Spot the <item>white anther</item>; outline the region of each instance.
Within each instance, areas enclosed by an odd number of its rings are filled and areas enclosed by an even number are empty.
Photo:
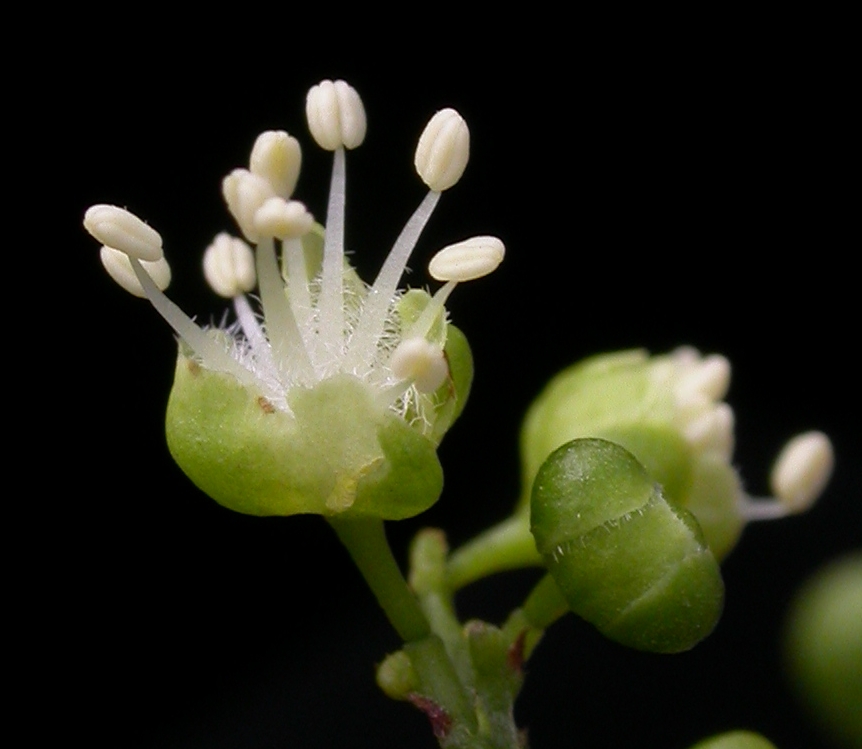
[[[425,393],[437,390],[445,381],[448,375],[448,365],[442,349],[423,338],[411,338],[401,342],[392,354],[389,364],[391,370],[396,377],[403,380],[411,380],[418,390]]]
[[[477,236],[443,248],[432,258],[428,266],[429,274],[437,280],[462,282],[479,278],[493,272],[503,260],[505,253],[505,246],[501,240],[492,236]]]
[[[770,481],[772,490],[778,499],[793,512],[801,512],[809,508],[822,493],[831,476],[834,465],[834,454],[831,442],[823,432],[812,431],[797,436],[790,440],[781,451],[771,474]]]
[[[251,241],[256,243],[260,238],[255,225],[255,214],[265,201],[276,195],[269,181],[244,169],[235,169],[231,174],[224,178],[222,185],[222,192],[230,212],[236,221],[244,236]]]
[[[419,140],[414,161],[417,173],[431,190],[441,192],[451,187],[459,181],[466,167],[469,157],[470,136],[466,122],[456,110],[447,108],[437,112],[427,124]]]
[[[87,231],[101,243],[142,261],[155,262],[163,256],[161,235],[131,212],[113,205],[99,204],[91,207],[86,211],[83,223]]]
[[[280,197],[272,197],[265,201],[256,212],[254,218],[254,225],[259,235],[274,237],[279,239],[296,238],[303,236],[311,230],[314,221],[313,217],[307,210],[304,204],[298,201],[287,201]]]
[[[255,261],[251,248],[243,241],[226,233],[220,233],[206,249],[203,258],[203,266],[205,278],[213,290],[222,297],[229,298],[251,291],[256,283]]]
[[[341,147],[352,149],[360,145],[364,139],[367,125],[365,111],[361,99],[355,89],[342,80],[325,80],[308,91],[306,102],[306,113],[309,129],[316,142],[324,149],[333,151]]]
[[[147,297],[133,270],[128,254],[120,250],[107,246],[101,246],[100,257],[102,264],[113,280],[129,293],[141,298]],[[150,276],[157,287],[162,291],[169,285],[171,278],[171,271],[166,259],[162,256],[155,261],[142,260],[141,265]]]
[[[301,163],[301,149],[297,140],[284,131],[266,131],[257,137],[250,156],[250,171],[268,181],[272,187],[275,194],[286,199],[292,195],[298,179]]]
[[[681,361],[681,374],[676,387],[677,397],[682,401],[705,398],[711,401],[718,401],[725,397],[730,384],[731,370],[730,362],[722,355],[710,355],[696,361]]]
[[[731,460],[734,444],[734,414],[732,408],[727,404],[722,402],[704,411],[683,427],[683,433],[688,443],[699,452],[707,452],[712,453],[727,461]]]

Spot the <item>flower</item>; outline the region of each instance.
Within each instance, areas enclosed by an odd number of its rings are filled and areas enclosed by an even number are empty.
[[[830,440],[821,432],[809,432],[792,439],[778,457],[770,479],[775,499],[754,499],[745,492],[732,460],[734,441],[734,413],[723,400],[730,384],[731,363],[721,355],[704,356],[691,347],[682,347],[666,355],[650,356],[641,349],[591,357],[556,375],[532,405],[524,422],[521,439],[525,497],[521,503],[528,503],[533,480],[547,457],[557,448],[577,438],[596,437],[615,442],[631,452],[663,488],[666,498],[691,512],[697,520],[715,557],[720,560],[733,548],[747,521],[778,517],[806,510],[823,491],[833,468],[834,459]]]
[[[443,190],[455,185],[467,162],[469,143],[466,124],[454,110],[446,110],[446,128],[433,119],[416,152],[421,176],[432,188],[403,229],[372,286],[364,283],[346,260],[344,243],[345,150],[361,145],[367,127],[360,95],[343,81],[325,81],[309,90],[306,107],[309,129],[320,146],[334,153],[325,232],[301,203],[290,198],[299,176],[301,154],[298,140],[279,130],[261,134],[253,147],[248,169],[235,169],[221,184],[225,201],[245,240],[220,233],[204,254],[204,273],[213,290],[231,300],[237,321],[224,328],[201,328],[162,293],[170,278],[158,233],[134,215],[116,206],[94,206],[85,214],[84,227],[103,244],[103,261],[111,276],[132,293],[146,297],[180,337],[180,351],[166,418],[168,445],[174,458],[194,483],[218,502],[240,512],[260,515],[305,513],[396,518],[413,516],[436,502],[442,488],[442,472],[436,454],[437,445],[463,408],[472,380],[472,358],[464,335],[448,321],[444,304],[457,283],[489,274],[501,263],[505,249],[499,239],[484,236],[443,249],[433,262],[432,276],[446,283],[432,296],[419,289],[397,289],[411,253]],[[256,312],[248,295],[257,284],[262,312]]]

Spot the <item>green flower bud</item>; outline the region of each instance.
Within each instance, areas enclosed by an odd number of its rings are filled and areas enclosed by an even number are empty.
[[[831,563],[806,582],[795,597],[789,613],[785,639],[785,653],[791,675],[800,693],[818,721],[841,746],[862,747],[862,615],[862,551],[857,551]]]
[[[733,731],[710,737],[699,742],[689,749],[776,749],[775,745],[759,734],[748,731]]]
[[[531,509],[531,530],[547,567],[572,610],[612,640],[631,647],[654,652],[677,652],[689,649],[712,631],[723,607],[723,585],[718,565],[692,515],[664,497],[660,487],[631,453],[618,445],[602,439],[577,439],[556,450],[542,465],[534,482]]]
[[[521,441],[524,482],[523,507],[528,503],[530,487],[542,463],[555,449],[575,438],[598,437],[620,444],[634,454],[652,478],[660,484],[668,501],[691,512],[697,519],[716,558],[721,559],[733,548],[748,520],[780,516],[805,509],[822,490],[832,469],[831,445],[825,435],[813,433],[790,443],[801,445],[780,460],[775,501],[750,501],[732,464],[734,416],[730,407],[722,401],[730,382],[730,364],[723,356],[704,356],[690,348],[681,348],[665,356],[650,356],[640,349],[597,356],[576,364],[553,378],[530,408],[523,426]]]

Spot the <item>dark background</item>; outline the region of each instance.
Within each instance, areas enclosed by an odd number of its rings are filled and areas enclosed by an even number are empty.
[[[535,747],[685,747],[708,733],[743,726],[764,732],[781,748],[823,747],[782,676],[779,645],[782,618],[794,588],[819,564],[860,544],[856,371],[858,285],[846,264],[849,249],[858,254],[858,231],[850,232],[847,96],[834,77],[843,67],[841,48],[772,36],[670,44],[607,38],[585,50],[586,29],[572,38],[451,34],[429,42],[410,36],[341,48],[321,30],[296,43],[274,20],[258,19],[256,28],[202,38],[155,27],[103,41],[85,38],[44,87],[43,96],[69,102],[36,128],[52,185],[59,179],[63,285],[48,313],[73,376],[49,386],[66,391],[60,427],[45,428],[63,459],[43,477],[51,491],[46,599],[60,626],[47,699],[71,707],[70,726],[93,746],[280,749],[436,746],[420,713],[383,697],[373,683],[373,665],[399,644],[333,535],[319,518],[256,519],[229,513],[198,492],[171,461],[164,442],[163,417],[176,351],[171,333],[151,309],[115,286],[100,268],[96,244],[78,227],[86,206],[102,201],[126,205],[160,230],[174,273],[170,296],[202,320],[220,316],[223,304],[208,291],[199,269],[201,251],[218,231],[234,229],[220,198],[219,180],[246,159],[257,132],[282,127],[301,139],[305,162],[296,195],[322,220],[331,160],[312,145],[303,119],[304,92],[324,77],[345,77],[364,98],[369,124],[367,142],[348,157],[347,238],[361,272],[369,280],[425,190],[411,168],[415,141],[434,110],[453,105],[470,124],[473,146],[465,178],[443,198],[413,257],[411,284],[426,284],[425,264],[437,248],[476,233],[496,233],[507,243],[507,259],[495,275],[456,290],[448,308],[474,348],[477,375],[470,405],[440,449],[448,483],[440,503],[423,517],[389,527],[400,560],[412,535],[425,524],[444,527],[455,545],[506,515],[518,493],[517,431],[522,412],[552,374],[586,354],[640,345],[661,352],[684,342],[731,358],[738,433],[736,460],[752,494],[765,493],[770,462],[786,438],[817,427],[833,436],[839,465],[830,491],[808,516],[750,528],[726,564],[727,612],[714,635],[687,655],[661,657],[630,652],[606,642],[572,616],[554,626],[532,660],[517,712]],[[484,581],[459,597],[462,614],[499,621],[522,599],[535,576],[523,574]]]

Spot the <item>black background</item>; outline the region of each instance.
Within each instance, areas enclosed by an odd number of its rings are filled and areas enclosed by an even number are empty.
[[[684,342],[729,356],[735,369],[731,393],[738,429],[736,460],[752,493],[765,493],[769,463],[786,438],[814,427],[833,435],[839,465],[830,491],[808,516],[750,528],[726,564],[727,612],[714,635],[687,655],[663,657],[634,653],[606,642],[572,616],[554,626],[532,660],[517,712],[535,747],[685,747],[708,733],[742,726],[762,731],[781,748],[823,747],[782,676],[779,648],[781,621],[792,592],[815,566],[860,544],[856,375],[857,283],[847,266],[848,250],[858,254],[858,231],[847,234],[851,208],[848,105],[836,77],[843,67],[841,49],[769,33],[707,41],[693,28],[687,44],[617,38],[612,30],[585,49],[590,30],[550,37],[555,19],[511,37],[446,29],[430,41],[412,33],[341,45],[324,24],[301,30],[288,16],[219,25],[217,33],[178,32],[169,25],[117,26],[112,35],[83,39],[40,89],[51,113],[36,125],[41,188],[51,185],[62,260],[40,270],[63,281],[42,330],[58,343],[70,375],[51,379],[63,405],[42,430],[62,458],[39,479],[50,485],[44,553],[50,569],[38,586],[55,621],[46,703],[72,706],[70,724],[94,745],[164,748],[434,747],[435,743],[421,714],[384,698],[373,684],[373,665],[399,644],[333,535],[319,518],[259,519],[230,514],[197,491],[172,462],[165,446],[162,420],[176,351],[171,333],[146,303],[124,294],[102,272],[95,243],[78,228],[86,206],[100,201],[126,205],[160,230],[175,276],[169,293],[190,315],[219,318],[223,305],[208,290],[199,270],[201,251],[217,232],[233,227],[220,199],[219,179],[245,161],[257,132],[282,127],[301,139],[305,161],[296,196],[323,219],[331,158],[313,147],[302,117],[305,91],[323,77],[344,77],[363,95],[369,122],[366,143],[348,156],[347,242],[364,277],[371,279],[399,230],[425,192],[411,165],[416,139],[434,110],[453,105],[468,119],[474,143],[466,176],[442,200],[413,256],[411,284],[426,284],[425,263],[440,246],[481,232],[500,235],[509,253],[497,274],[456,290],[448,309],[475,349],[476,377],[471,403],[440,449],[448,484],[440,502],[423,517],[389,527],[393,546],[402,561],[410,538],[424,524],[444,527],[455,545],[507,514],[518,493],[517,428],[525,408],[553,372],[587,354],[637,345],[661,352]],[[536,576],[527,573],[485,581],[459,596],[462,614],[498,621],[521,600]]]

